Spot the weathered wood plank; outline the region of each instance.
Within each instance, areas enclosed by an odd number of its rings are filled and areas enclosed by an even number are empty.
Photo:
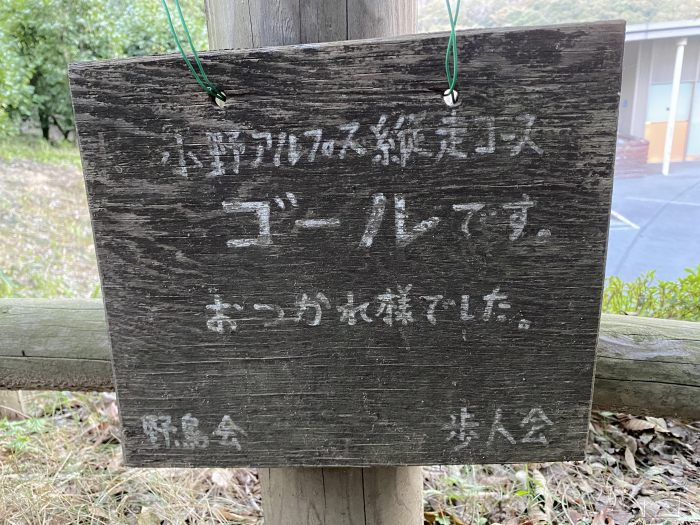
[[[405,33],[404,28],[413,26],[412,22],[415,18],[415,0],[386,0],[379,2],[372,0],[346,0],[347,8],[347,39],[370,38],[374,37],[398,35]],[[388,19],[382,14],[387,11],[397,14],[393,17]]]
[[[674,416],[700,421],[700,323],[603,314],[597,350],[596,375],[594,389],[594,405],[601,409],[659,416]],[[109,345],[102,302],[98,300],[84,301],[78,300],[56,301],[17,299],[0,299],[0,388],[70,390],[113,390]],[[87,319],[93,319],[88,329],[76,330]],[[21,320],[35,318],[35,312],[42,323],[17,322]],[[62,333],[59,345],[54,340],[55,333]],[[17,356],[18,341],[22,342]]]
[[[624,24],[612,22],[589,25],[463,32],[458,37],[464,79],[460,107],[447,109],[441,97],[445,35],[204,54],[209,77],[231,96],[222,111],[187,77],[179,57],[158,57],[73,65],[70,74],[122,411],[127,459],[134,465],[175,465],[344,466],[574,459],[582,456],[590,402],[608,219]]]
[[[205,0],[209,45],[210,49],[230,49],[255,47],[253,39],[250,4],[248,0]]]
[[[106,337],[104,308],[101,300],[69,299],[5,299],[0,299],[0,351],[4,357],[54,358],[59,356],[63,359],[73,359],[110,360],[110,351],[109,342]]]
[[[89,357],[72,358],[63,356],[61,350],[56,350],[56,357],[17,357],[3,355],[0,350],[0,384],[4,389],[23,390],[109,391],[114,390],[112,365],[110,359],[93,359]],[[106,331],[104,336],[106,340]]]
[[[102,301],[73,299],[68,300],[14,299],[0,299],[0,388],[19,389],[90,390],[113,390],[111,357]]]
[[[400,35],[406,33],[406,28],[415,28],[415,2],[411,0],[384,0],[380,2],[368,0],[345,0],[339,1],[317,0],[285,0],[281,2],[252,2],[248,0],[206,0],[206,6],[210,49],[234,49],[302,43],[313,43]]]
[[[640,415],[662,416],[673,417],[695,421],[700,420],[700,386],[660,382],[655,382],[653,372],[649,372],[649,380],[642,381],[630,380],[619,378],[609,379],[596,376],[593,402],[596,408]],[[645,362],[646,366],[653,370],[654,363]],[[697,365],[685,365],[689,368],[698,369]],[[636,364],[641,365],[642,361]]]
[[[314,508],[320,505],[315,496],[322,498],[324,509],[324,523],[336,523],[340,525],[349,521],[367,523],[367,502],[387,510],[383,521],[369,520],[378,524],[383,523],[412,522],[405,519],[405,508],[412,508],[416,523],[421,522],[422,496],[421,487],[422,476],[420,467],[393,467],[395,477],[403,476],[418,479],[418,491],[407,495],[400,499],[383,491],[376,494],[366,494],[364,483],[357,484],[357,471],[348,469],[321,471],[322,491],[314,490],[315,480],[311,478],[311,487],[299,486],[297,479],[305,474],[301,468],[271,470],[267,468],[261,478],[261,489],[264,495],[265,521],[270,525],[310,524],[308,508]],[[306,0],[299,2],[300,36],[299,43],[344,40],[348,39],[347,0]],[[406,18],[404,14],[388,6],[382,13],[381,25],[388,29],[391,25],[396,33],[412,33],[415,27],[415,18]],[[217,33],[230,33],[230,20],[241,17],[240,8],[233,5],[228,13],[222,13],[225,18],[208,18],[209,29]],[[294,496],[293,505],[280,509],[279,500],[288,499],[290,490],[307,493],[312,492],[306,500]],[[217,49],[228,47],[223,38],[210,38],[210,48]],[[273,485],[282,485],[281,495],[271,494]],[[366,471],[361,476],[374,476],[375,472]],[[300,510],[295,514],[290,513],[292,508]],[[359,30],[357,37],[367,36]],[[317,475],[319,469],[313,469],[313,474]],[[393,23],[397,18],[402,24]],[[403,506],[397,508],[399,500]],[[385,36],[381,33],[373,36]],[[234,34],[230,40],[236,39]],[[384,476],[389,475],[382,470]],[[385,495],[390,497],[381,499]]]
[[[653,415],[657,414],[698,419],[700,414],[700,323],[636,317],[632,316],[603,316],[598,345],[593,405],[636,413]]]
[[[301,20],[299,11],[300,7],[300,0],[278,0],[274,2],[259,2],[248,0],[206,0],[206,6],[209,44],[211,49],[230,49],[285,45],[301,42],[302,23],[308,26],[309,22]]]
[[[422,525],[422,497],[423,477],[421,468],[372,467],[367,468],[262,468],[258,470],[263,491],[265,519],[273,523],[316,525],[347,525],[388,524]]]
[[[300,13],[301,27],[299,43],[310,43],[340,41],[349,39],[348,32],[348,9],[347,0],[328,1],[324,0],[304,0],[300,5]],[[391,21],[397,14],[389,5],[382,20],[384,27],[388,26],[387,21]],[[390,36],[398,33],[382,33],[370,35],[373,36]],[[401,33],[406,33],[405,28],[415,26],[415,24],[406,24],[402,29]],[[369,36],[360,32],[358,38]]]

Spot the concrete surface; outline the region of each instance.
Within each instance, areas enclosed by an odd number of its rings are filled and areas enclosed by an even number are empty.
[[[663,176],[660,172],[660,164],[656,173],[638,178],[616,178],[614,182],[612,210],[606,270],[606,276],[616,275],[625,280],[631,280],[649,270],[656,270],[657,279],[674,280],[683,275],[686,268],[695,267],[700,263],[700,163],[679,163],[671,166],[670,176]]]

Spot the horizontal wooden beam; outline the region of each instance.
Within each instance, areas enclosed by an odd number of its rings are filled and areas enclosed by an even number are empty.
[[[0,388],[6,389],[83,390],[113,390],[112,367],[103,303],[99,300],[0,299]]]
[[[604,314],[602,318],[597,358],[593,402],[597,408],[641,414],[700,419],[700,323]],[[113,390],[112,371],[104,311],[101,300],[62,300],[0,299],[0,389],[97,390]]]
[[[679,417],[700,420],[700,323],[619,315],[603,314],[598,342],[593,401],[598,408],[641,414]]]

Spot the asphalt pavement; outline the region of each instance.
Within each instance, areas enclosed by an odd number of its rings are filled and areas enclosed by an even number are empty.
[[[635,178],[614,178],[613,198],[606,270],[608,276],[616,275],[625,280],[631,280],[649,270],[656,270],[656,278],[666,280],[674,280],[683,275],[686,268],[695,268],[700,262],[700,163],[681,163],[672,165],[669,176],[661,175],[659,166],[657,173]]]

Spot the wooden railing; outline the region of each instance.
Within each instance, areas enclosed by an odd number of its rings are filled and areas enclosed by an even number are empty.
[[[616,411],[663,416],[700,419],[700,323],[603,314],[597,352],[593,400],[595,407]],[[0,299],[0,389],[97,390],[113,390],[110,351],[102,302],[98,300],[60,300]]]

